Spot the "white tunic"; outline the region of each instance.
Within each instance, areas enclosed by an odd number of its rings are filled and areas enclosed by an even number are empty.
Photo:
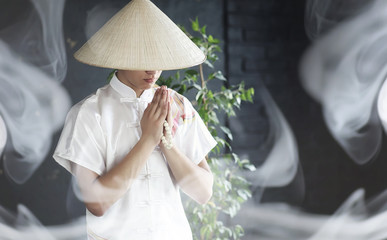
[[[155,90],[151,89],[144,91],[140,98],[136,98],[136,94],[132,89],[121,82],[114,76],[109,84],[97,90],[97,92],[72,107],[69,113],[54,155],[54,159],[74,175],[74,163],[83,166],[100,175],[108,171],[126,156],[138,141],[141,135],[140,121],[147,104],[152,100]],[[153,239],[184,240],[192,239],[192,234],[180,198],[179,188],[174,180],[164,156],[159,147],[156,147],[139,175],[125,195],[113,205],[109,209],[102,217],[96,217],[86,209],[86,216],[90,239],[129,240],[149,240]],[[190,159],[197,165],[217,143],[208,131],[200,117],[186,98],[172,91],[173,98],[172,105],[174,115],[175,145]]]

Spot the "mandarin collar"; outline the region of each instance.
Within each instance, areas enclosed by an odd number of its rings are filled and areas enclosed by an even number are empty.
[[[127,98],[135,100],[137,97],[136,92],[130,87],[121,82],[117,77],[115,72],[110,82],[110,86],[116,91],[124,98]],[[144,90],[144,91],[139,98],[139,99],[144,100],[150,100],[153,96],[153,88],[149,89]]]

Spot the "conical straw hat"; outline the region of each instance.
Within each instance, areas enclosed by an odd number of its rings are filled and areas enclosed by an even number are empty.
[[[127,70],[169,70],[186,68],[197,65],[205,61],[206,58],[204,54],[168,17],[149,0],[133,0],[115,15],[74,54],[75,58],[79,61],[94,66],[116,69]]]

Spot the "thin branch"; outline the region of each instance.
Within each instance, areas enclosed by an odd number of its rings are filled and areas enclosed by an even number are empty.
[[[202,89],[204,89],[206,87],[206,83],[204,77],[203,68],[202,64],[199,65],[200,73],[201,81],[202,85]]]

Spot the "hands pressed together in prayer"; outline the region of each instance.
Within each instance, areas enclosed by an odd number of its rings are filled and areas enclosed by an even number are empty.
[[[144,112],[141,122],[142,137],[149,141],[156,147],[159,143],[161,147],[160,141],[164,131],[165,136],[165,129],[163,129],[163,125],[165,120],[166,120],[172,129],[173,123],[171,111],[171,104],[169,92],[167,86],[162,86],[157,89],[154,95],[152,102],[148,104],[148,105]]]
[[[169,92],[166,86],[163,86],[157,89],[153,99],[144,112],[141,122],[142,136],[142,140],[151,142],[152,146],[156,147],[158,143],[167,161],[173,175],[183,191],[193,199],[199,203],[206,203],[212,195],[213,176],[205,158],[197,165],[195,164],[177,148],[172,148],[168,151],[164,144],[160,142],[164,130],[164,135],[166,135],[165,130],[163,126],[165,119],[172,129],[173,123]]]

